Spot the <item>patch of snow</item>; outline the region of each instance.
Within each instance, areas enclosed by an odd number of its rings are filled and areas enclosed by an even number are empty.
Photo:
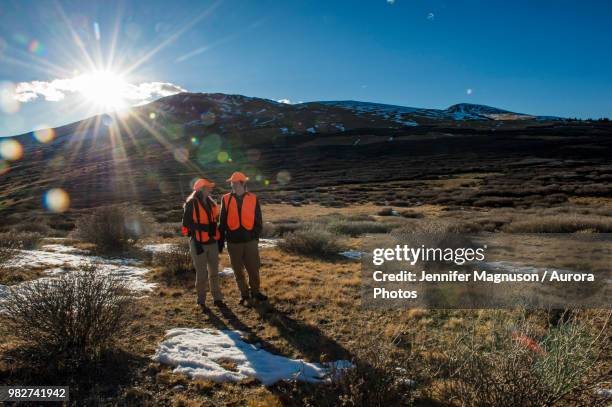
[[[408,127],[413,127],[418,126],[418,123],[412,120],[408,120],[396,119],[395,121],[398,123]]]
[[[176,247],[177,245],[173,243],[157,243],[153,244],[149,244],[142,246],[142,249],[149,252],[154,253],[164,253],[172,251],[172,249]]]
[[[154,243],[152,244],[147,244],[142,246],[143,250],[154,253],[169,252],[178,245],[174,243]],[[262,249],[274,247],[278,246],[279,239],[269,238],[260,238],[259,240],[258,247]]]
[[[241,333],[237,331],[227,330],[180,328],[168,330],[165,339],[160,344],[158,349],[153,357],[154,360],[174,367],[173,373],[184,374],[195,379],[210,380],[216,382],[239,382],[248,378],[255,378],[265,385],[271,385],[281,380],[289,380],[293,379],[309,382],[321,382],[329,375],[331,368],[314,363],[309,363],[299,359],[292,359],[270,353],[242,340]],[[350,368],[351,364],[347,361],[339,361],[334,363],[338,369]],[[229,370],[223,367],[222,363],[230,363],[235,364],[235,369]]]
[[[347,250],[349,251],[345,251],[338,253],[342,256],[351,259],[357,260],[361,259],[364,253],[360,251],[352,250]]]
[[[597,389],[596,392],[597,395],[606,398],[612,398],[612,389]]]
[[[307,130],[307,132],[312,133],[310,134],[315,134],[317,132],[315,128],[313,127],[309,127]]]
[[[88,253],[88,251],[71,246],[60,244],[47,244],[42,246],[41,245],[41,250],[50,252],[63,253],[70,253],[83,254]]]
[[[259,240],[258,247],[262,249],[275,247],[278,245],[279,239],[267,238],[260,238]]]
[[[44,269],[46,274],[55,276],[77,270],[86,265],[94,265],[99,273],[113,276],[126,283],[128,287],[134,291],[151,291],[157,284],[147,282],[144,276],[150,270],[141,266],[142,262],[136,259],[124,258],[107,258],[88,255],[78,249],[56,244],[42,246],[41,250],[21,250],[12,258],[5,263],[6,267],[19,268],[33,268]]]
[[[234,272],[232,268],[230,267],[224,267],[223,270],[219,271],[218,275],[222,278],[232,276],[234,275]]]

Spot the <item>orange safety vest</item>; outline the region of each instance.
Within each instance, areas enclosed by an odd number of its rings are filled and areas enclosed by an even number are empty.
[[[227,212],[227,226],[230,231],[234,231],[241,227],[249,231],[253,229],[255,221],[255,212],[257,200],[256,196],[252,193],[246,192],[243,196],[241,209],[239,215],[238,206],[235,197],[230,193],[223,195],[223,205]]]
[[[212,200],[208,200],[211,206],[211,213],[212,219],[209,219],[208,214],[199,200],[194,198],[193,201],[193,221],[196,227],[194,236],[197,241],[201,243],[204,243],[208,242],[210,238],[208,228],[209,223],[217,224],[219,213],[218,207]],[[220,240],[220,233],[217,227],[215,230],[214,240]]]

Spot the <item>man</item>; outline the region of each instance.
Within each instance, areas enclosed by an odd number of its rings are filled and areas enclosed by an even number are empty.
[[[258,244],[263,224],[260,205],[256,196],[247,190],[247,184],[248,178],[242,172],[234,172],[227,181],[231,184],[232,192],[223,196],[220,220],[221,242],[227,241],[227,248],[237,284],[241,294],[240,305],[249,306],[249,298],[264,301],[268,298],[260,292],[260,277],[259,273],[260,263]],[[248,275],[248,282],[247,284],[244,271],[245,267]]]
[[[198,179],[194,184],[192,193],[187,199],[184,205],[184,211],[182,224],[183,235],[190,235],[190,251],[196,272],[196,279],[197,303],[204,311],[206,295],[210,282],[210,287],[215,306],[223,306],[223,300],[220,288],[218,271],[219,263],[219,241],[221,236],[217,224],[219,216],[218,206],[209,194],[215,184],[205,179]]]

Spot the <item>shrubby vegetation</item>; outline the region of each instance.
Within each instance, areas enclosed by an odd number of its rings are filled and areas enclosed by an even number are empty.
[[[161,269],[161,275],[168,285],[180,280],[185,283],[192,283],[194,278],[193,269],[193,265],[189,247],[185,242],[181,244],[174,246],[167,251],[154,253],[152,258],[153,264]]]
[[[537,406],[562,405],[604,405],[605,400],[598,397],[596,389],[605,382],[605,358],[609,356],[610,346],[606,338],[605,328],[608,321],[603,321],[603,330],[596,330],[602,321],[584,320],[573,318],[552,327],[539,336],[532,325],[524,320],[513,320],[500,313],[489,336],[482,336],[475,325],[454,339],[452,345],[437,347],[444,353],[438,362],[430,366],[432,376],[441,380],[440,391],[444,399],[457,401],[460,405],[473,406]]]
[[[112,347],[115,340],[120,338],[127,325],[132,298],[124,284],[115,278],[100,274],[92,266],[57,278],[36,280],[12,290],[8,297],[0,306],[3,310],[3,327],[8,334],[25,344],[34,354],[51,359],[57,358],[65,364],[69,361],[79,364],[95,359],[104,351]]]
[[[323,229],[312,227],[303,229],[299,229],[293,232],[290,232],[285,235],[283,240],[279,242],[279,247],[283,250],[291,253],[321,258],[331,258],[337,256],[342,249],[338,238],[333,234]]]
[[[95,209],[90,215],[83,216],[77,223],[77,228],[74,233],[75,237],[83,241],[95,244],[98,250],[110,252],[123,250],[135,244],[138,240],[151,234],[153,228],[154,222],[151,216],[138,208],[130,206],[108,206]]]

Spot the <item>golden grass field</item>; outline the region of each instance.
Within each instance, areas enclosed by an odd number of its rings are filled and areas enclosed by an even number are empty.
[[[435,377],[431,370],[452,360],[455,343],[469,332],[484,343],[493,343],[496,337],[503,334],[499,327],[521,321],[528,325],[533,338],[544,337],[550,329],[547,313],[516,310],[432,310],[419,308],[406,310],[364,310],[360,305],[360,262],[339,258],[326,260],[286,253],[278,247],[262,249],[262,289],[270,298],[268,303],[257,303],[251,308],[240,307],[237,287],[232,277],[220,279],[227,308],[221,309],[211,305],[206,313],[195,305],[194,274],[169,275],[163,266],[147,263],[153,269],[145,278],[159,285],[147,297],[138,300],[126,332],[118,342],[118,353],[85,372],[65,372],[59,377],[49,373],[33,371],[13,357],[21,344],[8,333],[0,338],[0,383],[19,383],[69,380],[85,404],[204,406],[233,405],[264,406],[299,405],[317,398],[313,385],[281,384],[266,387],[252,380],[234,384],[207,382],[173,374],[172,369],[150,360],[166,330],[176,327],[232,329],[243,331],[249,340],[276,354],[318,362],[359,357],[368,349],[394,355],[410,355],[421,362],[415,367],[415,379],[430,376],[420,382],[415,403],[419,405],[460,405],[448,398],[445,388],[453,379]],[[542,221],[542,212],[500,209],[454,212],[441,205],[423,205],[411,208],[409,216],[377,216],[382,207],[374,204],[356,205],[340,209],[315,205],[268,204],[263,206],[264,220],[273,224],[311,222],[315,219],[328,216],[360,217],[369,216],[372,221],[387,224],[394,228],[412,228],[427,222],[443,222],[464,227],[477,216],[480,228],[490,224],[512,225],[513,221]],[[612,208],[609,200],[584,197],[561,209],[548,208],[544,219],[554,213],[582,213],[589,221],[610,222],[610,216],[596,215]],[[604,310],[577,311],[576,317],[588,322],[593,330],[609,339],[612,332],[606,322],[609,313]],[[20,271],[18,276],[10,271],[3,271],[0,283],[6,284],[41,277],[41,270]],[[610,348],[606,349],[596,367],[598,375],[610,373]],[[359,249],[363,237],[341,237],[343,247]],[[142,243],[180,242],[183,238],[152,236]],[[176,228],[176,223],[158,225],[158,231]],[[226,252],[221,257],[221,268],[230,265]],[[70,241],[78,247],[91,249],[91,245]],[[407,211],[405,207],[395,207],[396,212]]]

